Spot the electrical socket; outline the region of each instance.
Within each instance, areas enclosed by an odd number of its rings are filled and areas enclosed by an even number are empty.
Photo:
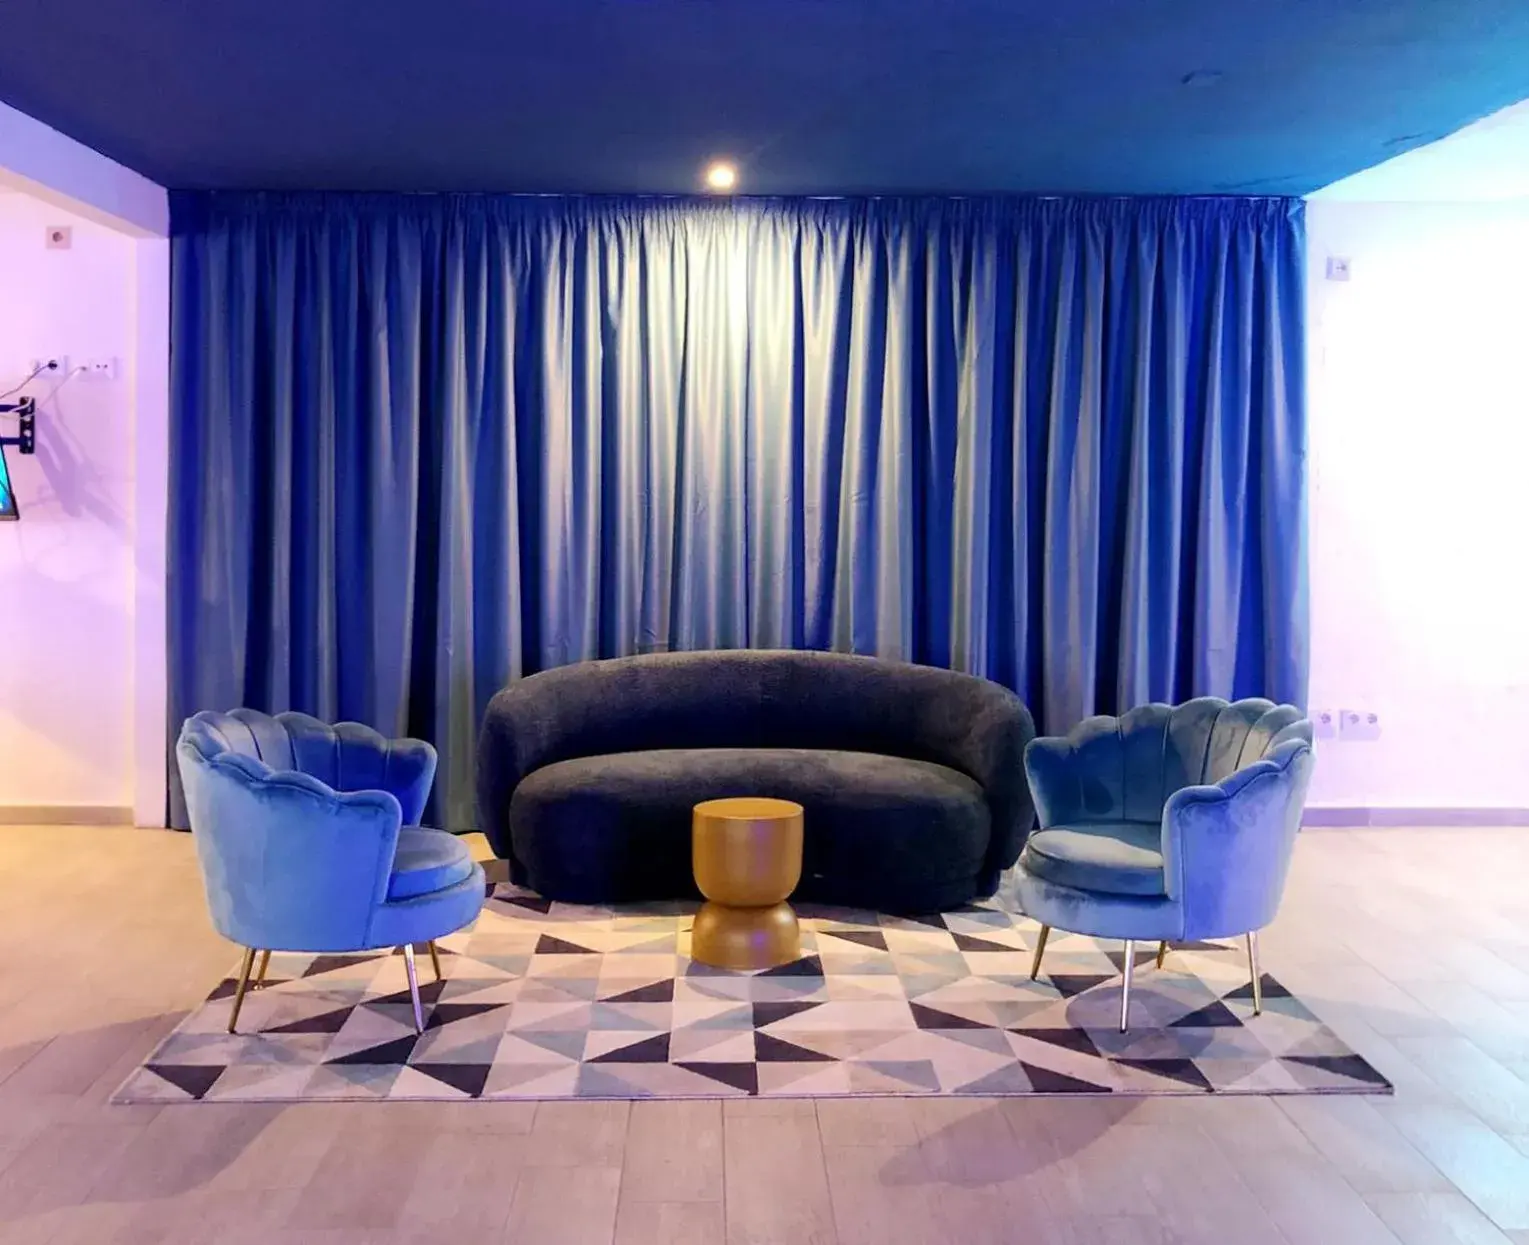
[[[1381,722],[1378,714],[1367,710],[1339,709],[1338,733],[1340,738],[1351,741],[1374,741],[1381,737]]]
[[[69,358],[65,354],[55,356],[40,356],[29,359],[24,373],[29,376],[46,377],[61,380],[69,374]]]
[[[1336,713],[1329,709],[1315,709],[1310,712],[1314,727],[1314,734],[1317,739],[1335,739],[1338,734],[1338,722]]]
[[[88,378],[92,378],[100,380],[115,380],[118,376],[118,363],[115,357],[106,356],[86,359],[82,365],[82,370]]]

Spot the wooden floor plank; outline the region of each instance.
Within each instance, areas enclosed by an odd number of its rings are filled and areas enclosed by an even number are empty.
[[[211,931],[189,836],[121,828],[0,827],[0,1168],[0,1240],[10,1245],[217,1239],[230,1245],[503,1240],[673,1245],[701,1242],[1010,1241],[1021,1223],[1033,1238],[1083,1245],[1228,1239],[1435,1245],[1529,1245],[1529,896],[1529,829],[1317,831],[1301,835],[1282,914],[1263,939],[1264,964],[1397,1084],[1395,1098],[786,1100],[131,1106],[109,1105],[114,1087],[233,964],[236,952]]]

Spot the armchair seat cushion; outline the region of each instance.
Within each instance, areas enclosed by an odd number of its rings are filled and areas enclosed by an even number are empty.
[[[1030,874],[1058,885],[1084,891],[1133,896],[1164,896],[1165,891],[1160,822],[1118,821],[1061,825],[1033,833],[1027,841],[1019,863]]]
[[[475,865],[470,852],[463,840],[442,830],[412,826],[400,829],[386,898],[391,903],[446,890],[471,876]]]

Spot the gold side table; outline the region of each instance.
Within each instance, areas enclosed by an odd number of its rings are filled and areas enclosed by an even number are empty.
[[[691,957],[700,963],[735,970],[761,969],[785,964],[800,958],[800,933],[797,917],[786,900],[798,884],[802,870],[803,808],[794,802],[769,798],[746,797],[711,800],[694,806],[692,842],[693,872],[698,887],[707,900],[693,922]]]

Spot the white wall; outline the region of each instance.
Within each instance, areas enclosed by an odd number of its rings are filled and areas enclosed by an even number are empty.
[[[1383,736],[1375,742],[1323,741],[1311,798],[1313,806],[1529,809],[1529,324],[1529,201],[1486,203],[1373,203],[1317,200],[1308,204],[1311,464],[1312,707],[1374,709],[1382,718]],[[1324,278],[1329,255],[1352,261],[1347,283]]]
[[[0,192],[0,391],[23,379],[31,356],[66,355],[73,370],[92,357],[114,358],[120,369],[117,379],[39,377],[21,391],[39,399],[37,454],[23,457],[12,447],[6,453],[22,514],[21,522],[0,524],[0,805],[11,819],[28,807],[113,810],[122,818],[135,804],[141,777],[137,735],[142,717],[135,702],[139,644],[154,641],[136,631],[142,569],[161,583],[158,649],[163,654],[162,568],[151,565],[154,546],[163,536],[147,530],[149,565],[140,568],[140,528],[157,503],[135,489],[138,394],[156,379],[141,363],[138,318],[141,300],[140,266],[159,255],[165,243],[142,241],[24,193]],[[72,225],[72,248],[52,251],[43,245],[48,225]],[[162,722],[163,687],[145,690],[159,702]],[[163,425],[163,414],[145,406],[149,419]]]
[[[19,380],[31,355],[65,352],[76,365],[93,355],[119,358],[120,378],[83,387],[77,376],[42,409],[37,457],[11,455],[13,476],[26,511],[22,523],[0,525],[0,821],[55,815],[163,825],[166,769],[165,523],[167,500],[169,277],[169,203],[164,188],[22,113],[0,103],[0,390]],[[73,224],[74,248],[48,252],[41,243],[46,224]],[[42,397],[52,382],[26,389]]]

